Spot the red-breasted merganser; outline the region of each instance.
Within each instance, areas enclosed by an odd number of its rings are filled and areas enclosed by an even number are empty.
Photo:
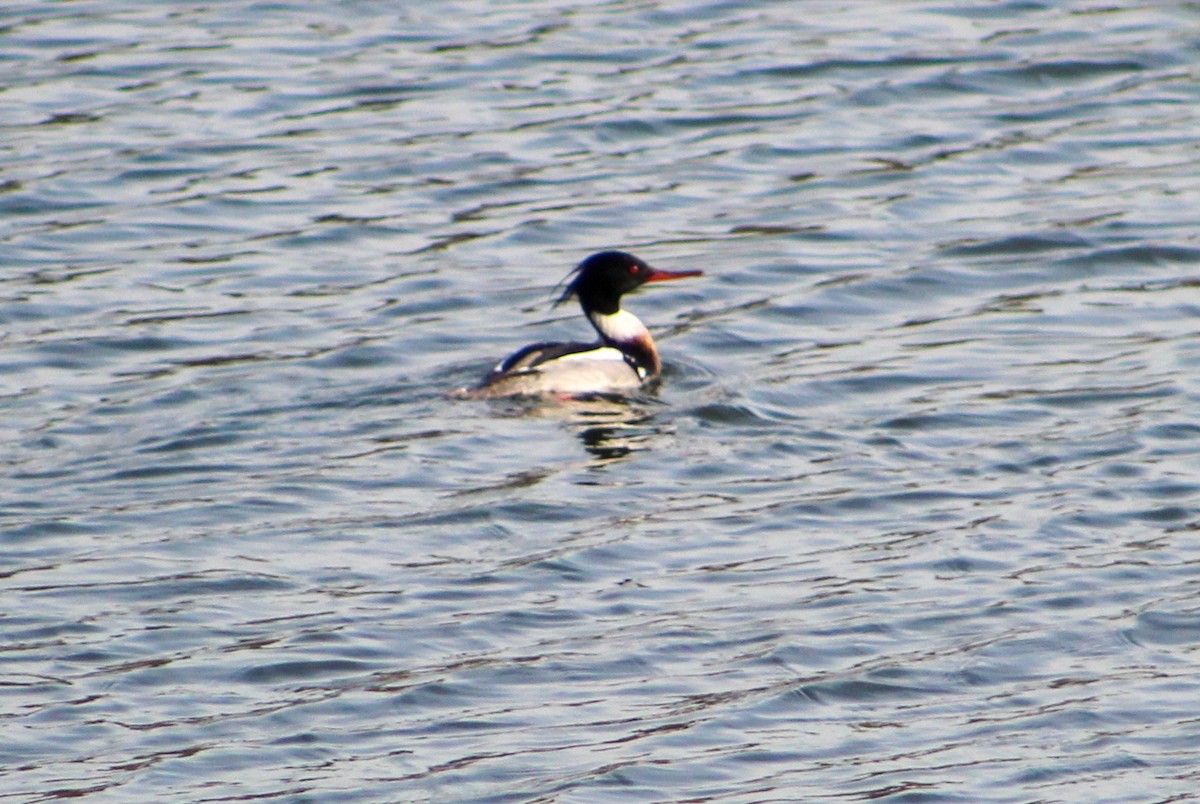
[[[588,257],[572,272],[573,278],[555,305],[577,296],[585,314],[600,336],[596,343],[537,343],[526,346],[499,363],[476,388],[460,393],[470,398],[493,398],[523,395],[570,395],[600,393],[621,393],[636,389],[657,376],[661,370],[661,362],[650,332],[637,317],[621,308],[621,296],[647,283],[672,280],[701,275],[699,270],[671,272],[655,269],[633,255],[618,251],[604,251]]]

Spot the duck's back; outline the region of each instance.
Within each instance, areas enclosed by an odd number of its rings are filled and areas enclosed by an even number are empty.
[[[470,395],[477,398],[489,398],[519,395],[603,393],[627,391],[639,387],[646,378],[646,370],[638,368],[621,349],[600,344],[570,343],[537,343],[523,348],[500,363]]]

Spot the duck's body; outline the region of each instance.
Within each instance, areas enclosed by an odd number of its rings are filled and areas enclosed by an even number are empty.
[[[664,281],[699,275],[700,271],[671,272],[656,270],[632,255],[622,252],[608,251],[594,254],[579,265],[559,302],[574,296],[578,298],[585,314],[599,335],[599,340],[592,343],[535,343],[523,348],[499,363],[478,386],[464,394],[478,399],[528,395],[569,395],[631,392],[654,378],[661,372],[661,361],[649,331],[637,317],[620,307],[621,296],[649,282]]]

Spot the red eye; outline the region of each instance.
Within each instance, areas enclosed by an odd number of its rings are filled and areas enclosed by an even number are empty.
[[[636,264],[630,264],[629,267],[629,272],[631,275],[637,273],[638,268]]]

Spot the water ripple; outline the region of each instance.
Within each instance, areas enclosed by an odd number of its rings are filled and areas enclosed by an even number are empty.
[[[606,3],[386,8],[367,3],[123,7],[95,2],[13,6],[0,63],[0,218],[0,405],[5,413],[0,704],[4,790],[11,798],[469,800],[810,800],[831,796],[981,801],[1181,799],[1193,795],[1197,548],[1196,300],[1195,10],[1184,4],[927,3],[852,5]],[[626,247],[665,267],[704,269],[704,281],[628,299],[655,332],[666,363],[663,384],[637,398],[555,405],[446,399],[521,343],[589,333],[572,309],[550,310],[555,284],[588,251]]]

